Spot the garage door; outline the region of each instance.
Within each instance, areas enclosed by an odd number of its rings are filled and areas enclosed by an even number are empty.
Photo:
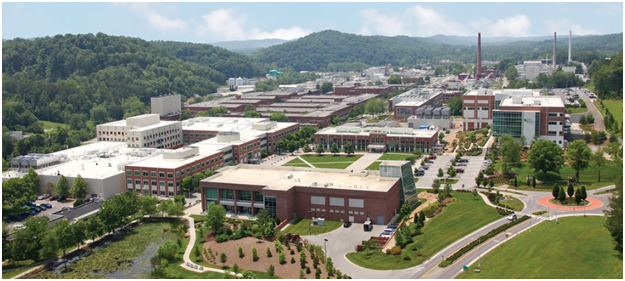
[[[349,216],[348,219],[349,222],[354,222],[354,216]]]
[[[376,224],[380,225],[384,225],[385,223],[384,216],[382,215],[377,215],[376,220]]]

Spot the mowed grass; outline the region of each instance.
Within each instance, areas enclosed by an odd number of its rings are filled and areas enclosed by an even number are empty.
[[[592,162],[589,168],[580,171],[579,186],[585,185],[587,189],[594,189],[614,184],[615,181],[621,176],[623,172],[622,168],[612,161],[607,161],[607,164],[601,168],[601,182],[597,182],[597,168]],[[567,179],[570,177],[575,177],[575,170],[569,166],[565,165],[561,168],[558,174],[551,172],[546,173],[548,181],[545,183],[537,183],[536,190],[551,190],[556,182],[557,182],[559,186],[565,186],[568,184]],[[514,167],[512,171],[521,176],[517,176],[519,184],[517,189],[528,190],[534,190],[526,185],[526,177],[535,175],[534,171],[529,166],[526,162],[522,162],[521,167]],[[544,176],[542,172],[536,174],[538,180],[542,181]]]
[[[499,206],[506,207],[515,211],[522,211],[524,205],[522,201],[512,196],[505,196],[506,200],[504,201],[499,201]]]
[[[376,161],[374,162],[365,169],[367,170],[379,170],[379,167],[382,162],[380,161]]]
[[[385,153],[385,154],[381,156],[378,160],[395,160],[402,161],[406,160],[406,158],[413,155],[414,154],[408,154],[390,153]]]
[[[309,235],[309,225],[310,227],[311,235],[316,235],[326,233],[337,229],[343,226],[343,223],[339,221],[331,221],[325,220],[325,226],[310,225],[311,223],[311,219],[297,219],[284,230],[283,232],[287,233],[296,234],[303,236],[305,235]]]
[[[39,120],[39,122],[41,122],[45,131],[45,129],[51,130],[52,129],[56,129],[58,125],[59,126],[62,128],[65,128],[66,126],[66,124],[62,123],[58,123],[56,122]]]
[[[19,269],[4,273],[3,271],[2,275],[2,279],[9,279],[22,273],[32,268],[34,266],[28,266],[33,264],[35,262],[32,260],[27,260],[25,261],[21,261],[13,263],[12,263],[2,266],[2,270],[6,270],[15,268],[24,267],[24,268]]]
[[[317,164],[319,163],[313,164],[316,168],[339,169],[344,169],[350,166],[353,162],[349,162],[347,163],[329,163]]]
[[[305,163],[300,159],[299,158],[295,158],[290,161],[282,165],[283,166],[287,166],[304,167],[311,167]]]
[[[422,230],[424,234],[413,237],[413,241],[419,245],[419,250],[415,251],[411,250],[409,244],[402,252],[406,251],[412,260],[408,261],[404,260],[399,256],[387,255],[380,250],[375,250],[372,255],[367,256],[362,252],[353,252],[346,255],[349,260],[359,266],[371,269],[382,270],[403,269],[419,265],[436,253],[459,239],[484,226],[503,217],[496,212],[494,208],[485,204],[483,200],[476,200],[471,193],[461,193],[453,192],[453,196],[457,198],[457,202],[449,203],[440,214],[427,221]],[[417,256],[418,252],[423,256]]]
[[[314,155],[306,155],[304,156],[300,156],[301,158],[310,163],[314,165],[314,163],[323,162],[354,162],[358,160],[361,156],[355,156],[353,155],[349,156],[335,155],[337,156],[329,155],[320,155],[322,156]]]
[[[617,251],[613,250],[615,244],[607,229],[604,227],[605,217],[588,216],[590,217],[568,217],[560,218],[557,225],[552,222],[543,222],[533,228],[532,232],[527,231],[522,233],[496,248],[481,258],[481,273],[474,273],[477,263],[469,267],[469,272],[458,275],[458,279],[623,279],[623,262],[622,257]]]
[[[603,100],[604,105],[609,111],[617,122],[618,122],[619,126],[623,120],[623,100]],[[597,108],[601,109],[600,105],[597,105]],[[602,114],[604,113],[602,110]]]

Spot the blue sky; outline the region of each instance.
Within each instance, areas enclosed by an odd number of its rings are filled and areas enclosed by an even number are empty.
[[[574,35],[623,33],[623,2],[592,3],[588,2],[568,3],[564,2],[548,3],[531,2],[525,3],[473,2],[447,3],[413,2],[385,3],[370,2],[358,3],[334,3],[330,2],[312,3],[284,2],[264,3],[260,2],[244,3],[167,3],[163,2],[113,3],[11,3],[3,2],[2,7],[2,38],[11,39],[16,37],[29,38],[71,33],[78,34],[102,32],[111,35],[120,35],[152,40],[166,40],[205,43],[222,41],[272,38],[293,39],[315,32],[330,29],[353,34],[394,36],[401,35],[424,37],[438,34],[468,36],[481,32],[483,37],[508,36],[516,37],[533,36],[550,36],[555,31],[563,35],[572,30]]]

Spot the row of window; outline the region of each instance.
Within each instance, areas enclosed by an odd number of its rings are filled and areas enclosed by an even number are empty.
[[[345,210],[339,210],[329,209],[329,213],[344,214],[345,214]],[[364,215],[364,212],[360,211],[348,211],[348,214],[351,215]],[[325,212],[326,210],[327,209],[311,208],[311,211],[316,212]]]
[[[117,131],[99,131],[99,135],[104,135],[102,134],[108,135],[112,135],[116,136],[118,133]],[[122,136],[124,135],[124,133],[122,130],[120,133],[119,131],[119,135]]]
[[[203,133],[201,134],[201,138],[211,138],[213,137],[211,133],[207,134]],[[188,133],[188,136],[191,137],[200,137],[200,133]],[[183,132],[183,137],[187,137],[187,133],[185,132]],[[214,135],[217,136],[217,134]]]
[[[164,190],[157,191],[156,189],[153,189],[151,193],[151,194],[155,196],[160,194],[160,196],[166,196],[166,191]],[[148,195],[149,194],[149,190],[145,189],[141,190],[136,190],[131,187],[129,187],[128,190],[131,191],[135,191],[139,192],[144,195]],[[174,192],[173,191],[169,191],[167,196],[169,197],[173,197],[174,196]]]
[[[176,178],[180,177],[181,174],[184,175],[195,171],[210,165],[218,161],[214,158],[193,166],[189,167],[178,172],[176,172]],[[148,177],[148,171],[134,170],[134,175],[139,176]],[[156,177],[157,172],[153,171],[149,171],[149,177]],[[159,178],[165,178],[165,172],[158,172]],[[133,175],[133,170],[126,170],[126,174],[130,176]],[[167,174],[167,178],[173,178],[173,173],[169,172]],[[219,159],[224,159],[221,155]],[[219,166],[221,165],[216,165]]]

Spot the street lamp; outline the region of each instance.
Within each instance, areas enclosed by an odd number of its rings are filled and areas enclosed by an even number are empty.
[[[586,204],[585,200],[582,200],[582,201],[584,205],[584,217],[586,217],[585,212]]]
[[[311,220],[309,223],[309,236],[311,233],[311,229],[312,221],[312,217]],[[310,218],[310,214],[314,211],[309,211],[308,213]]]
[[[478,261],[478,266],[481,270],[481,244],[480,246],[481,242],[481,238],[479,239],[478,240],[478,248],[479,252]]]
[[[327,261],[328,254],[327,251],[327,245],[328,239],[324,239],[324,252],[326,259],[326,263]]]

